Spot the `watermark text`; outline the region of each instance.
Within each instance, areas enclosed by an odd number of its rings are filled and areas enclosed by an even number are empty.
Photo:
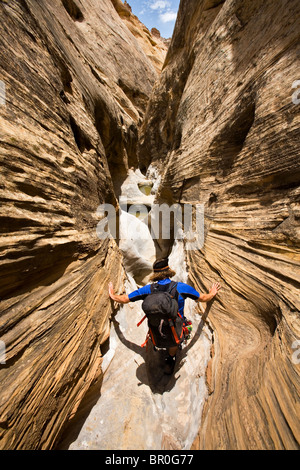
[[[154,240],[185,240],[186,250],[197,250],[202,248],[204,244],[204,205],[202,204],[152,204],[151,208],[141,204],[124,205],[123,201],[118,215],[114,206],[110,204],[102,204],[98,206],[96,214],[101,219],[96,228],[97,236],[101,239],[111,238],[115,239],[117,238],[135,241],[147,241],[150,237]],[[124,223],[124,216],[122,219],[122,214],[127,213],[127,217]],[[135,219],[140,219],[138,224]]]
[[[4,341],[1,341],[0,339],[0,364],[6,364],[6,347]]]
[[[293,104],[297,105],[300,104],[300,80],[295,80],[292,85],[292,88],[295,89],[296,89],[292,95],[292,100]]]
[[[292,349],[295,349],[295,351],[292,355],[292,362],[295,364],[300,364],[300,340],[295,340],[292,344]]]
[[[6,102],[6,91],[5,82],[1,80],[0,81],[0,106],[5,106]]]

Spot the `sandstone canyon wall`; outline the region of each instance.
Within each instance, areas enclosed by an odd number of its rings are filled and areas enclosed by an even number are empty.
[[[99,240],[96,234],[97,218],[96,210],[100,203],[109,202],[117,206],[118,185],[129,167],[136,165],[137,130],[145,109],[147,100],[157,75],[155,67],[140,45],[119,16],[110,0],[52,0],[0,1],[1,19],[1,46],[0,79],[5,85],[5,103],[0,106],[1,200],[1,280],[0,284],[1,310],[0,336],[5,348],[5,360],[1,361],[0,426],[2,449],[49,449],[57,439],[64,424],[75,412],[83,396],[95,380],[101,380],[101,351],[99,347],[108,337],[112,306],[107,294],[107,282],[113,279],[117,288],[122,285],[124,276],[121,256],[114,239]]]
[[[125,1],[123,4],[122,0],[111,0],[120,17],[133,35],[139,43],[146,55],[150,60],[158,73],[160,73],[164,62],[169,43],[169,40],[161,37],[158,29],[152,28],[151,32],[146,28],[132,12],[130,5]]]
[[[300,6],[298,1],[183,0],[180,5],[177,22],[160,81],[155,85],[143,125],[143,134],[140,141],[140,164],[147,166],[147,161],[157,165],[163,173],[158,202],[203,203],[205,210],[205,241],[201,250],[187,251],[190,277],[197,288],[206,290],[215,279],[223,284],[222,292],[212,305],[208,318],[215,333],[214,354],[206,374],[210,393],[194,449],[296,449],[299,443],[299,361],[294,359],[300,331],[299,313],[300,249],[299,240],[300,114],[299,101],[292,100],[294,80],[299,79],[297,67],[299,60]]]

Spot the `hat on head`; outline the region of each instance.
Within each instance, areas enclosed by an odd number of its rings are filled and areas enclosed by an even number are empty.
[[[153,265],[153,270],[154,272],[158,272],[169,269],[168,262],[168,258],[164,259],[163,259],[155,261]]]

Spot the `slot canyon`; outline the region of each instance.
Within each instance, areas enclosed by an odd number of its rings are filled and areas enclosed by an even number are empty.
[[[156,29],[149,31],[132,12],[129,3],[116,0],[1,0],[0,127],[1,188],[0,377],[0,449],[5,450],[152,450],[298,450],[300,438],[299,405],[300,333],[299,307],[300,267],[300,74],[300,5],[299,0],[181,0],[172,39],[164,39]],[[167,256],[176,273],[175,280],[186,282],[206,294],[215,281],[223,286],[214,300],[206,304],[186,301],[186,314],[193,322],[192,336],[179,352],[173,376],[163,375],[161,352],[141,347],[147,332],[146,322],[136,327],[143,315],[140,301],[119,306],[108,297],[108,283],[113,282],[116,293],[129,293],[148,282],[155,259]],[[155,205],[203,206],[203,240],[195,247],[176,237],[153,239],[146,222]],[[100,209],[108,203],[116,212],[117,236],[99,236],[99,228],[106,219]]]

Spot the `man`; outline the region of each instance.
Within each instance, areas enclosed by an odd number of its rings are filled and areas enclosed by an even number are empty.
[[[184,309],[185,299],[188,297],[196,301],[204,302],[208,302],[213,299],[222,286],[218,283],[213,284],[208,294],[201,294],[187,284],[178,281],[176,289],[178,293],[178,303],[179,313],[182,318],[184,318]],[[150,279],[151,282],[156,282],[160,285],[165,285],[171,283],[171,278],[177,274],[169,266],[167,259],[156,260],[153,266],[153,273]],[[109,294],[112,300],[122,304],[125,304],[132,301],[144,300],[151,292],[151,284],[148,284],[134,291],[128,295],[127,294],[119,295],[114,294],[113,284],[109,282]],[[174,370],[178,346],[168,348],[169,355],[166,359],[166,365],[171,374]]]

